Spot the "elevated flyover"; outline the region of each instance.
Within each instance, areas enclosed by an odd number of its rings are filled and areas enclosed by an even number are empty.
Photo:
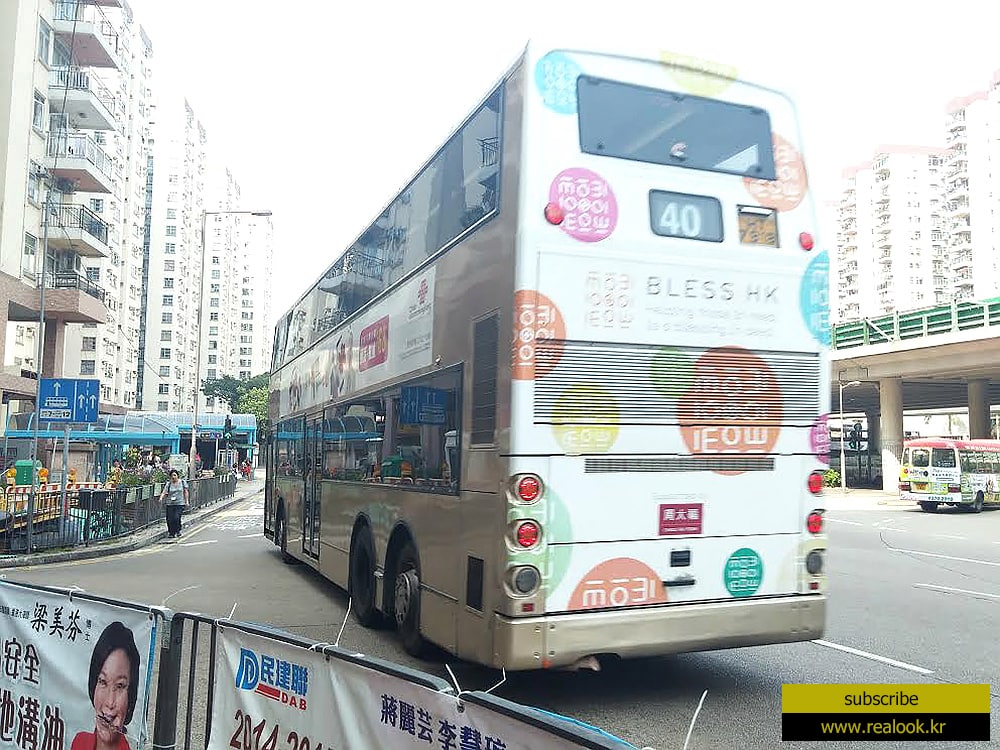
[[[1000,402],[1000,297],[978,302],[960,302],[838,324],[832,328],[831,381],[833,409],[838,409],[842,384],[860,382],[843,389],[845,412],[865,412],[869,426],[869,442],[881,451],[884,490],[895,490],[903,439],[903,410],[941,409],[945,408],[968,409],[970,438],[990,437],[990,406]]]

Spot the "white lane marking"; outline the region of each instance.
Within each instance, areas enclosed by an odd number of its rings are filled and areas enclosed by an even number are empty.
[[[257,537],[262,536],[262,532],[254,532],[256,533],[239,535],[238,538],[244,539],[249,538],[253,538]]]
[[[201,585],[192,585],[190,586],[184,587],[175,591],[164,598],[161,603],[161,606],[166,606],[167,601],[178,594],[190,590],[196,589],[201,587]]]
[[[890,551],[947,560],[980,564],[996,567],[1000,567],[1000,562],[994,561],[987,561],[978,559],[952,556],[927,552],[888,547]]]
[[[829,518],[825,520],[833,523],[837,523],[856,526],[863,526],[864,524],[860,522],[849,521],[840,519]]]
[[[957,535],[939,534],[932,534],[931,537],[941,538],[961,540],[965,540],[967,537]]]
[[[178,546],[183,546],[187,547],[192,546],[196,546],[208,544],[217,543],[218,541],[216,538],[211,540],[205,540],[193,542],[179,543]]]
[[[957,593],[970,595],[976,597],[982,597],[992,599],[1000,600],[1000,595],[974,591],[938,585],[926,584],[919,584],[913,584],[914,587],[919,588],[945,592],[948,593]]]
[[[813,640],[812,642],[816,644],[875,661],[917,673],[926,675],[933,674],[933,670],[928,669],[871,653],[823,640]]]

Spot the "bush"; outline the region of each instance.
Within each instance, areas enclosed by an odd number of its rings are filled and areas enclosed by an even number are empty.
[[[826,487],[839,487],[841,479],[840,472],[829,468],[823,475],[823,485]]]

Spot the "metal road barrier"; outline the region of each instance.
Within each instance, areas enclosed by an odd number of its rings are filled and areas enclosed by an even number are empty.
[[[869,345],[914,339],[966,330],[1000,325],[1000,298],[993,298],[979,302],[955,302],[951,304],[903,312],[896,312],[880,317],[842,323],[833,327],[832,349],[839,350]]]
[[[449,750],[513,750],[586,748],[590,750],[628,750],[632,745],[588,725],[477,691],[458,691],[439,678],[386,661],[351,652],[335,645],[312,642],[270,627],[121,601],[70,590],[0,581],[0,643],[6,656],[0,682],[0,735],[37,736],[39,747],[58,749],[123,736],[129,748],[232,750],[400,750],[411,748],[445,748]],[[107,702],[98,700],[97,675],[108,668],[126,675],[128,704],[121,703],[109,713]]]
[[[127,536],[165,519],[165,506],[159,499],[163,484],[131,487],[106,488],[97,483],[68,484],[65,501],[59,484],[46,484],[38,486],[32,503],[30,486],[8,486],[0,495],[0,554],[15,554],[81,546]],[[235,495],[237,480],[231,475],[195,479],[189,483],[189,504],[186,513]],[[29,524],[29,515],[33,515],[33,522]]]

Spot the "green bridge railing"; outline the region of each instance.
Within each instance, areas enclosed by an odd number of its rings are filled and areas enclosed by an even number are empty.
[[[914,339],[972,329],[1000,325],[1000,296],[979,302],[963,302],[903,312],[897,312],[883,316],[838,324],[833,329],[832,348],[838,350],[897,341]]]

